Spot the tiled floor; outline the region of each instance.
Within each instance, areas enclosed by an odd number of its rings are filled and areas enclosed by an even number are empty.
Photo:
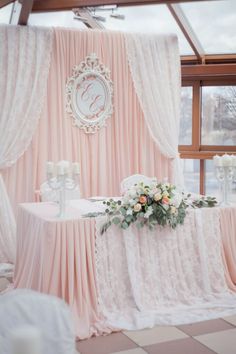
[[[225,318],[207,321],[188,325],[184,325],[176,327],[160,326],[150,329],[139,331],[128,331],[110,334],[108,336],[94,337],[90,339],[77,342],[76,345],[77,349],[80,354],[215,354],[236,354],[236,315]],[[0,277],[0,292],[9,284],[9,280]]]
[[[176,327],[160,326],[150,329],[139,331],[127,331],[120,333],[116,333],[103,337],[99,337],[77,342],[77,350],[82,354],[158,354],[212,354],[216,353],[221,354],[236,354],[236,315],[231,317],[201,322],[190,325],[185,325]]]

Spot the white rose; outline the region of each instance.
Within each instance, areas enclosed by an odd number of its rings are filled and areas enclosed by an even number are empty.
[[[140,211],[142,206],[140,205],[142,204],[138,203],[134,205],[134,210],[135,212],[139,212]]]
[[[162,198],[162,194],[160,193],[156,193],[154,196],[154,200],[157,201],[161,200]]]

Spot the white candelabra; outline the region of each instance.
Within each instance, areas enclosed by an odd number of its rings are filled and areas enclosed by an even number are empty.
[[[58,218],[65,218],[66,196],[66,190],[74,190],[77,186],[80,172],[79,163],[76,162],[72,163],[63,160],[56,163],[56,164],[50,161],[47,162],[47,181],[50,188],[55,191],[59,191],[59,211]]]
[[[213,157],[213,160],[215,168],[216,173],[216,177],[220,184],[222,194],[223,194],[221,205],[225,206],[230,205],[229,198],[229,194],[236,169],[236,156],[224,154],[223,156],[219,156],[217,155]]]

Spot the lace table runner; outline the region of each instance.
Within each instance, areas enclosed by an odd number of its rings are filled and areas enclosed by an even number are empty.
[[[104,217],[97,218],[96,226],[96,271],[100,310],[107,320],[108,324],[121,329],[140,329],[146,327],[151,327],[157,324],[176,325],[184,324],[235,314],[236,310],[236,294],[230,291],[226,284],[222,256],[222,243],[220,229],[220,208],[189,210],[183,225],[174,230],[164,227],[157,227],[153,232],[145,228],[138,230],[135,225],[131,225],[127,230],[122,230],[114,225],[104,234],[100,235],[100,228],[104,221]]]

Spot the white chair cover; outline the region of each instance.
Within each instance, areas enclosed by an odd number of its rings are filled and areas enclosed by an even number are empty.
[[[131,187],[137,183],[142,182],[143,182],[147,185],[149,185],[153,183],[157,183],[157,181],[156,177],[148,177],[144,175],[138,174],[134,174],[122,180],[120,188],[121,190],[121,194],[123,194],[127,192]]]
[[[47,181],[40,186],[40,198],[42,202],[46,202],[50,201],[57,202],[59,201],[59,191],[52,190],[49,185]],[[69,200],[80,199],[80,189],[78,184],[74,190],[66,190],[66,200]],[[72,179],[68,178],[67,180],[67,184],[68,183],[72,182]]]
[[[11,354],[11,347],[10,343],[11,337],[11,332],[21,327],[29,326],[33,326],[40,330],[42,341],[42,354],[75,354],[75,338],[73,324],[73,319],[68,305],[62,300],[58,298],[26,289],[17,289],[8,292],[0,296],[0,333],[1,345],[0,352],[6,354]]]

